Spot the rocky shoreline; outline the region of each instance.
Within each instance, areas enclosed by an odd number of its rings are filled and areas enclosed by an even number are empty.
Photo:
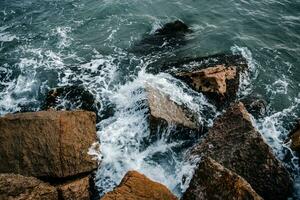
[[[199,160],[188,188],[180,199],[184,200],[240,199],[267,200],[275,199],[282,200],[290,198],[293,191],[293,178],[282,162],[274,156],[271,149],[258,131],[252,124],[251,115],[259,117],[264,114],[266,102],[258,96],[247,97],[237,100],[237,93],[239,89],[240,75],[248,69],[244,58],[238,55],[214,55],[206,58],[183,59],[175,65],[182,69],[175,72],[171,70],[166,71],[186,84],[195,91],[204,94],[207,98],[222,114],[214,120],[214,125],[209,128],[197,122],[195,113],[174,101],[160,90],[149,85],[144,85],[149,107],[149,122],[150,134],[157,131],[160,127],[175,123],[178,134],[185,134],[191,137],[195,134],[204,136],[199,143],[192,147],[190,153],[186,155],[186,160]],[[95,186],[94,173],[101,166],[101,162],[92,156],[91,151],[99,152],[96,131],[96,123],[102,119],[97,111],[100,107],[100,103],[95,101],[92,95],[82,87],[68,86],[50,90],[42,107],[45,111],[9,114],[0,118],[0,200],[12,199],[79,200],[100,199]],[[128,171],[118,186],[103,196],[101,200],[144,200],[148,199],[159,200],[173,200],[178,199],[167,187],[150,179],[136,171]],[[146,45],[156,46],[155,42],[170,40],[170,44],[182,43],[184,34],[192,32],[184,23],[178,21],[167,24],[139,44],[137,49]],[[300,152],[300,124],[291,133],[291,148],[295,151]],[[67,98],[71,104],[65,108],[58,107],[58,100],[60,96]],[[186,70],[182,66],[191,62],[196,63],[194,69]],[[74,110],[76,107],[83,110]],[[59,111],[65,109],[71,111]]]

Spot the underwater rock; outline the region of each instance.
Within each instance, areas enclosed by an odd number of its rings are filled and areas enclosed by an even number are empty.
[[[236,200],[262,200],[262,198],[254,191],[249,183],[244,179],[237,174],[227,169],[212,159],[208,157],[203,157],[197,167],[188,188],[181,199],[182,200],[221,200],[225,199]]]
[[[290,134],[291,142],[291,149],[295,151],[300,152],[300,120],[299,120],[296,126],[293,131],[292,130]]]
[[[257,94],[253,94],[246,96],[239,100],[244,104],[244,105],[249,113],[255,117],[261,117],[265,115],[266,111],[267,102],[265,101],[261,95]]]
[[[129,171],[124,177],[121,182],[113,191],[109,192],[100,199],[103,200],[117,200],[115,199],[122,200],[150,200],[148,199],[155,200],[177,200],[177,197],[172,194],[169,190],[168,188],[161,184],[153,181],[147,178],[146,176],[135,171]]]
[[[285,199],[289,196],[292,189],[292,181],[290,175],[281,162],[276,159],[272,152],[271,148],[266,144],[258,131],[253,126],[248,113],[242,103],[236,103],[229,108],[225,113],[215,120],[213,127],[209,131],[205,139],[193,148],[190,156],[206,156],[210,157],[225,167],[243,177],[261,197],[268,200],[275,199],[281,200]]]
[[[97,163],[88,153],[89,148],[96,140],[95,113],[86,111],[41,111],[41,112],[10,114],[0,118],[0,153],[1,163],[6,163],[0,165],[0,173],[16,173],[29,176],[33,176],[45,179],[63,178],[89,172],[97,168]]]
[[[54,200],[58,200],[58,193],[55,187],[52,186],[37,179],[33,177],[26,177],[21,175],[11,174],[0,174],[0,199],[3,200]]]
[[[190,69],[182,70],[179,72],[170,72],[176,77],[187,83],[193,89],[204,94],[218,107],[223,108],[236,98],[237,93],[239,88],[240,74],[243,71],[247,68],[247,64],[240,56],[236,55],[213,55],[215,56],[180,61],[180,63],[176,63],[177,66],[184,65],[190,66]]]
[[[78,109],[90,111],[95,112],[96,116],[100,107],[100,105],[96,100],[93,94],[91,93],[82,86],[78,85],[72,85],[70,86],[65,86],[59,87],[52,89],[47,93],[44,104],[42,107],[43,110],[47,110],[51,108],[55,109],[56,110],[73,110]],[[100,116],[97,116],[97,117],[97,121],[99,117]]]
[[[171,123],[180,125],[193,129],[199,129],[199,126],[192,112],[190,112],[185,108],[184,107],[179,105],[175,102],[171,100],[169,96],[161,91],[150,86],[147,86],[146,89],[148,96],[148,101],[150,109],[150,114],[152,118],[162,119],[166,121],[170,124],[172,124]]]
[[[155,31],[155,35],[169,35],[174,36],[180,34],[190,33],[191,31],[187,25],[183,22],[179,20],[176,20],[176,21],[168,23],[166,23],[163,27],[158,29]]]
[[[91,199],[90,190],[91,192],[90,185],[90,176],[87,176],[76,180],[70,181],[66,183],[56,186],[57,189],[60,197],[63,200],[89,200]]]
[[[153,34],[147,35],[140,41],[136,43],[130,51],[135,53],[142,54],[148,54],[156,51],[160,51],[165,49],[169,49],[170,51],[170,48],[177,47],[185,44],[186,42],[185,38],[185,34],[193,32],[192,31],[192,30],[188,28],[188,26],[181,21],[180,20],[176,20],[176,21],[165,24],[162,28],[157,29]]]

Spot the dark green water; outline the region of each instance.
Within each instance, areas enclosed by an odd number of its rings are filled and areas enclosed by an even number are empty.
[[[103,167],[98,173],[107,177],[98,181],[104,191],[111,189],[120,179],[128,169],[137,169],[154,179],[163,183],[179,195],[182,191],[181,180],[182,174],[174,175],[174,170],[187,172],[189,168],[182,163],[182,155],[175,153],[172,144],[161,141],[149,146],[147,151],[141,150],[139,144],[141,138],[147,134],[145,116],[147,111],[138,103],[146,97],[139,89],[145,82],[160,85],[176,99],[197,110],[201,116],[202,97],[190,91],[186,94],[182,89],[183,85],[172,86],[172,78],[164,74],[153,75],[144,71],[151,62],[166,60],[171,57],[204,56],[225,52],[241,53],[247,60],[250,67],[249,76],[244,78],[241,86],[240,97],[254,92],[262,95],[268,103],[267,116],[262,119],[255,119],[256,125],[273,149],[278,158],[284,161],[296,177],[300,170],[295,166],[298,160],[283,142],[296,119],[300,117],[300,0],[235,1],[173,0],[168,1],[156,0],[141,1],[133,0],[20,0],[0,0],[0,115],[21,110],[39,110],[46,91],[50,88],[68,84],[81,84],[91,91],[102,104],[102,112],[105,107],[112,104],[117,107],[115,115],[98,124],[99,129],[98,133],[102,144]],[[184,45],[146,54],[131,51],[139,41],[166,23],[177,19],[184,21],[194,32],[186,36]],[[163,164],[154,160],[153,155],[162,154],[171,160]],[[296,181],[295,198],[299,195]],[[124,154],[128,158],[124,162]],[[152,150],[161,147],[156,151]]]

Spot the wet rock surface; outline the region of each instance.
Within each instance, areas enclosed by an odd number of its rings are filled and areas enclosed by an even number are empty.
[[[58,200],[58,193],[55,187],[54,187],[35,178],[31,177],[26,177],[21,175],[11,174],[0,174],[0,199],[3,200]]]
[[[50,90],[49,91],[46,96],[44,104],[42,107],[43,110],[53,109],[58,110],[73,110],[78,109],[90,111],[94,112],[97,114],[100,107],[100,105],[96,100],[93,94],[87,90],[82,86],[78,85],[68,85],[70,86],[65,86],[54,88]],[[99,115],[98,117],[97,115],[98,120],[100,119]]]
[[[0,118],[0,153],[1,163],[6,163],[0,165],[0,173],[16,173],[29,176],[33,176],[48,179],[63,178],[89,172],[97,168],[97,164],[88,153],[88,149],[96,140],[95,113],[84,111],[57,111],[42,111],[42,112],[10,114]]]
[[[166,94],[157,89],[147,85],[146,89],[148,96],[148,101],[150,109],[150,113],[152,120],[152,121],[156,121],[152,119],[162,119],[169,123],[177,124],[193,129],[199,129],[199,126],[196,120],[194,115],[182,106],[178,105],[177,103],[170,99],[170,97]]]
[[[180,65],[183,70],[178,72],[174,72],[170,71],[174,75],[188,84],[192,88],[196,91],[200,92],[204,94],[219,107],[223,108],[224,106],[228,104],[235,99],[239,88],[240,75],[243,71],[247,69],[247,64],[245,60],[242,56],[236,55],[214,55],[209,57],[190,59],[184,59],[176,63],[171,64],[169,65],[178,68]],[[184,66],[188,64],[194,66],[192,69],[184,70]]]
[[[256,94],[252,94],[245,97],[244,97],[240,100],[244,105],[249,113],[255,117],[257,118],[262,117],[266,114],[266,109],[267,103],[262,96],[263,95]]]
[[[90,176],[88,176],[76,180],[70,181],[66,182],[68,183],[61,184],[57,186],[56,187],[58,191],[59,197],[60,198],[64,200],[90,200],[91,198],[90,190],[91,192],[90,183]]]
[[[221,165],[212,159],[208,157],[203,157],[200,162],[195,171],[192,179],[187,190],[183,195],[182,200],[219,200],[227,199],[234,200],[262,200],[262,198],[254,191],[249,183],[244,179],[235,173],[225,168]]]
[[[172,194],[165,186],[159,183],[153,181],[149,179],[145,176],[135,171],[129,171],[124,177],[119,185],[113,191],[109,192],[104,196],[100,199],[103,200],[150,200],[148,199],[155,200],[177,200],[177,197]]]
[[[214,124],[203,141],[194,147],[191,154],[193,156],[208,156],[230,170],[236,173],[245,179],[259,195],[265,199],[287,199],[291,192],[292,188],[292,181],[289,174],[282,164],[275,158],[270,148],[264,141],[260,134],[253,126],[251,122],[250,117],[242,103],[238,103],[231,106],[222,116],[215,120]]]

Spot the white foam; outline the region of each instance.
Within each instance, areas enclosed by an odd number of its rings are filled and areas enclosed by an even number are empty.
[[[169,134],[162,134],[165,136],[150,145],[144,147],[144,140],[148,138],[150,133],[149,129],[148,118],[147,94],[144,89],[146,85],[150,85],[170,95],[171,99],[180,105],[183,104],[192,110],[198,111],[199,117],[199,121],[202,123],[209,120],[203,118],[203,112],[210,109],[214,111],[214,107],[207,103],[204,97],[200,94],[196,95],[182,83],[167,74],[161,73],[157,75],[148,74],[142,69],[133,81],[120,86],[117,90],[111,93],[109,99],[116,107],[114,116],[100,122],[99,126],[98,137],[100,138],[101,146],[102,163],[97,175],[98,179],[97,185],[103,190],[102,194],[113,189],[114,186],[120,182],[125,173],[129,170],[136,170],[144,174],[154,180],[164,184],[179,195],[178,188],[186,189],[186,185],[182,184],[182,177],[190,174],[191,166],[186,162],[184,166],[182,162],[182,157],[179,156],[171,149],[182,144],[179,142],[167,142],[166,138]],[[152,157],[159,154],[160,159],[156,161]]]

